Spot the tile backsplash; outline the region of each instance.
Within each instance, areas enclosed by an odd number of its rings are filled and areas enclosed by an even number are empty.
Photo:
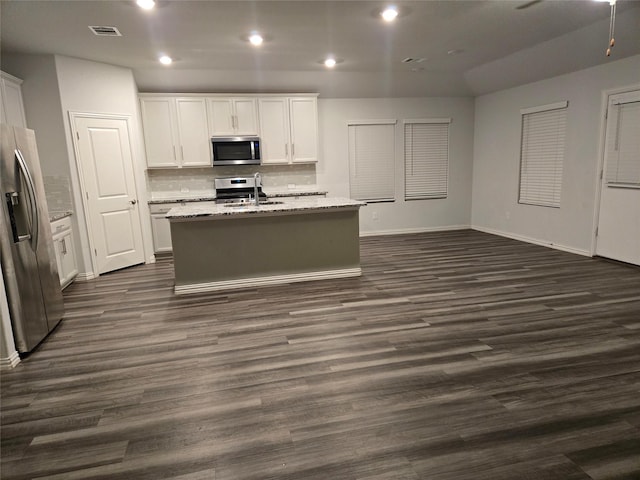
[[[258,170],[261,174],[264,188],[279,188],[286,189],[288,185],[293,184],[297,187],[314,186],[316,182],[316,170],[314,164],[302,164],[298,165],[274,165],[248,166],[236,166],[208,168],[162,169],[147,169],[148,190],[151,198],[163,198],[181,196],[213,195],[214,191],[214,179],[218,177],[241,176],[251,176]]]
[[[69,178],[65,176],[50,176],[44,175],[43,180],[47,202],[49,212],[64,212],[73,210],[70,182]]]

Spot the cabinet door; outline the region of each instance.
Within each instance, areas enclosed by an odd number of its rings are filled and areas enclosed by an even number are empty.
[[[309,98],[290,98],[291,140],[292,162],[297,163],[306,163],[317,162],[318,157],[317,108],[317,100],[314,96]]]
[[[219,136],[232,135],[236,132],[234,131],[233,112],[233,104],[230,98],[209,98],[207,99],[209,118],[209,132],[211,136]]]
[[[9,78],[2,77],[0,88],[1,88],[2,104],[2,118],[0,122],[8,125],[26,128],[26,122],[20,83]]]
[[[233,100],[233,108],[235,116],[235,131],[237,135],[258,135],[257,108],[256,98],[238,98]]]
[[[64,287],[70,284],[77,275],[78,271],[75,256],[75,250],[71,231],[67,231],[59,241],[60,253],[59,273],[62,287]]]
[[[172,251],[170,224],[169,220],[165,218],[165,213],[158,214],[152,214],[151,217],[152,228],[154,247],[154,252],[158,253],[161,252],[167,252]]]
[[[259,99],[259,111],[261,139],[261,147],[262,163],[267,164],[286,164],[290,162],[289,139],[289,126],[288,103],[286,98],[275,98],[263,98]]]
[[[212,162],[210,152],[206,108],[206,102],[204,98],[177,98],[176,103],[177,118],[179,129],[181,166],[209,166]]]
[[[59,279],[61,287],[64,283],[64,279],[65,275],[64,274],[62,261],[64,254],[63,255],[62,237],[58,236],[53,238],[53,242]]]
[[[178,143],[177,138],[177,127],[175,123],[174,104],[174,99],[170,98],[141,98],[141,110],[143,125],[143,129],[148,167],[152,168],[157,167],[179,167],[179,162],[175,146]]]

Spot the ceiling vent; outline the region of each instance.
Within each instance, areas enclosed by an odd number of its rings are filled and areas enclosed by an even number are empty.
[[[425,58],[418,58],[408,57],[404,59],[401,61],[404,63],[421,63],[425,61]]]
[[[90,30],[97,36],[108,36],[112,37],[117,36],[123,36],[116,27],[110,26],[89,26]]]

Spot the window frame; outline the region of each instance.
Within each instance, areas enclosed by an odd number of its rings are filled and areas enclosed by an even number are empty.
[[[395,126],[397,123],[397,119],[366,119],[362,120],[349,120],[347,123],[349,178],[349,188],[351,198],[371,203],[386,202],[394,202],[396,199],[395,177],[396,159],[396,131]],[[390,135],[391,145],[387,146],[389,156],[383,172],[378,172],[380,175],[378,181],[385,183],[384,187],[389,190],[384,190],[379,196],[375,195],[363,195],[359,192],[366,189],[367,180],[359,185],[353,179],[357,179],[358,165],[357,159],[353,156],[358,153],[353,150],[358,146],[352,144],[352,127],[365,127],[367,126],[391,126]],[[383,195],[383,193],[389,193],[389,195]]]
[[[403,148],[404,184],[404,201],[442,199],[448,198],[449,188],[450,158],[450,134],[451,136],[450,126],[452,122],[452,118],[428,118],[424,119],[407,119],[403,121],[403,139],[404,143]],[[446,125],[446,152],[444,182],[439,184],[440,188],[438,192],[433,192],[429,193],[425,192],[421,194],[411,195],[408,194],[408,174],[409,168],[407,156],[407,125],[434,125],[441,126]],[[432,170],[437,167],[435,160],[425,167]],[[413,165],[413,156],[412,158],[412,167]],[[419,175],[411,175],[417,177]]]
[[[561,202],[564,162],[567,145],[566,138],[568,119],[568,101],[561,101],[556,103],[521,109],[521,128],[519,174],[518,199],[518,204],[555,208],[560,208]],[[544,127],[550,128],[549,123],[555,130],[545,134]]]

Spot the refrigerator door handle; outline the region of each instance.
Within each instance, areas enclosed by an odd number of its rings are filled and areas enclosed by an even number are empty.
[[[31,230],[31,248],[35,251],[37,247],[39,234],[39,214],[36,199],[35,187],[34,182],[23,155],[19,149],[16,149],[14,153],[23,176],[24,176],[29,194],[29,201],[31,213],[31,219],[32,223]]]

